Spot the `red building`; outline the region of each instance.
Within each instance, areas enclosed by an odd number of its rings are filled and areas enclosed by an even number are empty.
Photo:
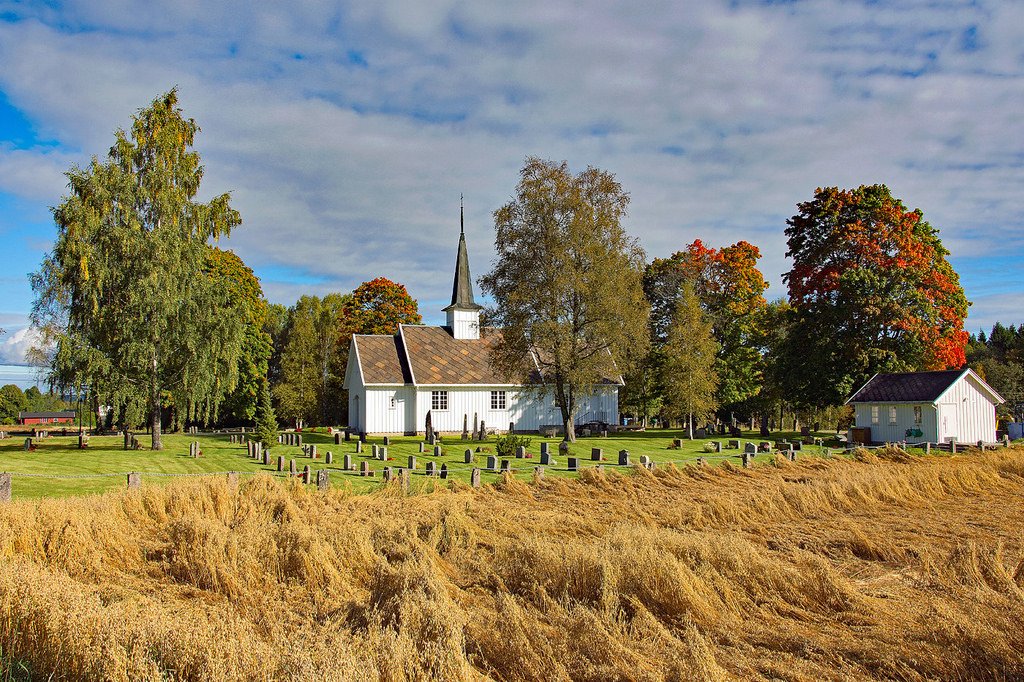
[[[19,424],[28,425],[51,424],[70,424],[74,422],[76,415],[75,411],[61,411],[57,412],[19,412],[18,419]]]

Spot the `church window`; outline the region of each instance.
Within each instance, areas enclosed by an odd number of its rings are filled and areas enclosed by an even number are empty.
[[[448,391],[431,391],[431,409],[436,410],[448,410]]]
[[[507,405],[507,396],[506,391],[490,391],[490,410],[505,410]]]

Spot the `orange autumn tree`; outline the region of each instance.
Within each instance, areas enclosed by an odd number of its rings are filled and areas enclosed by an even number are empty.
[[[363,284],[355,289],[344,307],[342,314],[345,326],[350,334],[393,334],[397,332],[399,324],[418,324],[422,322],[422,318],[418,311],[417,301],[410,296],[405,286],[383,277],[379,277]]]
[[[909,210],[882,184],[847,190],[834,187],[815,190],[814,200],[798,204],[799,213],[787,221],[788,254],[793,260],[792,269],[784,275],[794,316],[785,358],[787,387],[792,401],[809,406],[838,405],[876,372],[948,369],[963,367],[968,336],[963,327],[969,304],[935,228],[924,220],[921,210]]]

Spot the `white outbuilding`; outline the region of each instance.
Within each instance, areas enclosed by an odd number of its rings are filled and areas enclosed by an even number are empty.
[[[460,432],[484,422],[489,429],[531,431],[561,424],[561,416],[550,392],[544,396],[497,372],[490,362],[490,352],[501,331],[480,326],[481,307],[474,299],[464,230],[460,235],[451,304],[443,309],[447,316],[446,326],[401,325],[395,335],[353,335],[343,386],[348,390],[349,428],[362,433],[415,433],[424,431],[426,415],[429,410],[433,430],[444,432]],[[618,421],[618,391],[623,382],[621,377],[608,377],[578,401],[577,423],[597,421],[615,425]],[[535,381],[544,382],[538,371]]]
[[[898,441],[943,443],[955,440],[960,443],[992,442],[996,440],[996,406],[1005,400],[971,369],[958,370],[881,374],[876,374],[846,402],[855,407],[855,429],[870,429],[868,441],[877,443]]]

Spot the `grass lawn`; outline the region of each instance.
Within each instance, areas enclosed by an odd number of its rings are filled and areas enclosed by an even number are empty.
[[[283,478],[275,469],[278,455],[295,460],[299,472],[307,463],[313,471],[328,469],[332,486],[347,487],[358,493],[380,486],[383,466],[407,467],[410,454],[417,457],[417,467],[410,480],[412,490],[428,489],[445,482],[424,475],[426,461],[448,464],[450,479],[469,483],[471,467],[485,468],[487,455],[497,455],[493,437],[483,442],[463,442],[456,436],[445,439],[443,456],[417,452],[421,437],[391,437],[387,463],[372,460],[372,444],[383,445],[383,437],[369,437],[361,453],[356,453],[356,440],[335,445],[333,435],[307,431],[302,434],[304,444],[317,444],[318,458],[314,460],[304,456],[300,447],[279,445],[273,447],[270,467],[248,457],[245,444],[229,444],[229,435],[164,435],[164,451],[123,451],[121,435],[92,437],[88,449],[78,450],[76,437],[53,437],[35,440],[39,448],[29,453],[23,449],[24,437],[14,436],[0,442],[0,471],[12,473],[12,498],[19,499],[68,496],[98,493],[126,485],[126,472],[141,472],[143,484],[158,484],[176,479],[166,474],[200,475],[234,471],[244,474],[263,473]],[[656,429],[643,432],[624,432],[607,437],[582,437],[570,447],[569,455],[579,458],[581,468],[592,467],[591,448],[602,448],[606,468],[627,469],[617,465],[619,450],[629,450],[632,465],[638,464],[641,455],[647,455],[658,465],[695,463],[697,457],[706,456],[711,466],[726,460],[703,450],[709,440],[721,440],[725,446],[728,436],[683,442],[682,449],[668,449],[673,439],[684,436],[680,431]],[[510,459],[517,478],[531,480],[534,467],[539,465],[540,442],[547,441],[557,464],[545,468],[545,476],[576,476],[567,469],[566,457],[558,453],[559,440],[532,436],[527,459]],[[343,469],[343,454],[351,454],[354,469],[367,460],[376,474],[371,478]],[[475,464],[464,464],[465,448],[491,450],[475,454]],[[203,456],[194,459],[188,455],[189,443],[198,439]],[[482,471],[481,479],[484,484],[498,480],[502,474]],[[821,455],[823,449],[807,445],[798,456]],[[722,450],[731,462],[738,465],[740,450]],[[796,438],[793,432],[772,432],[771,440]],[[762,440],[756,432],[744,432],[743,442]],[[758,454],[754,464],[766,462],[772,455]],[[324,455],[329,451],[334,455],[333,464],[327,466]],[[144,446],[149,442],[147,434],[138,434]]]

